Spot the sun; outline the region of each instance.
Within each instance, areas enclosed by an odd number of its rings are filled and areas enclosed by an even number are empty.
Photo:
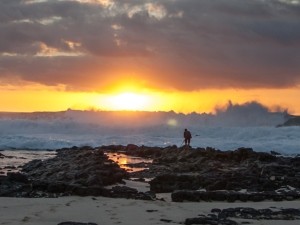
[[[132,110],[139,111],[148,110],[150,106],[150,97],[146,95],[129,92],[123,92],[125,93],[120,93],[112,96],[108,96],[105,101],[105,104],[108,109],[115,110]]]

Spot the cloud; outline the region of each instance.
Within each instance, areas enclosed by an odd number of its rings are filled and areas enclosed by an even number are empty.
[[[145,85],[152,87],[182,90],[195,90],[205,88],[230,88],[234,87],[245,88],[276,88],[298,86],[300,81],[300,2],[295,0],[255,0],[246,2],[241,0],[216,1],[206,0],[168,0],[164,1],[150,0],[46,0],[2,0],[0,6],[0,81],[13,76],[23,80],[49,85],[62,84],[71,89],[84,90],[103,90],[116,81],[130,77]]]

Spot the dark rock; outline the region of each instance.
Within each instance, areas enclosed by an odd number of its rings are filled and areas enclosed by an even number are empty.
[[[8,171],[7,176],[10,181],[23,183],[27,183],[29,182],[28,179],[27,175],[26,175],[22,173],[16,172],[18,173],[9,172]]]
[[[228,182],[225,180],[219,180],[215,181],[215,182],[211,184],[206,186],[206,189],[210,191],[217,190],[225,190],[228,185]]]
[[[173,147],[157,150],[161,153],[155,156],[152,164],[149,169],[138,173],[134,173],[135,177],[139,173],[141,176],[156,176],[150,183],[151,190],[157,192],[171,192],[177,190],[190,190],[205,189],[209,191],[226,190],[238,191],[245,189],[252,192],[260,192],[273,191],[288,185],[296,188],[300,188],[300,159],[295,158],[287,158],[264,152],[256,152],[249,148],[240,148],[234,151],[221,151],[211,148],[201,149],[186,151]],[[244,202],[248,196],[240,196]],[[229,201],[234,201],[234,196],[230,196]],[[252,197],[258,202],[260,197]],[[135,151],[142,151],[141,147]]]
[[[281,154],[275,151],[270,151],[271,154],[277,156],[281,155]]]
[[[44,191],[48,189],[48,182],[43,181],[39,180],[33,180],[32,182],[32,186],[34,190]]]
[[[197,191],[193,191],[185,190],[187,191],[182,190],[178,191],[173,191],[171,195],[172,201],[176,202],[191,201],[196,202],[200,201],[200,192],[198,196]]]
[[[238,199],[243,202],[246,202],[250,199],[248,197],[249,195],[245,193],[239,193],[238,195]]]
[[[91,149],[89,146],[79,148],[63,149],[58,150],[56,157],[42,161],[40,160],[34,160],[24,165],[23,170],[26,174],[18,173],[8,173],[8,176],[4,176],[0,180],[0,196],[22,197],[53,197],[70,195],[89,196],[101,196],[119,198],[128,198],[148,200],[154,200],[156,197],[154,192],[139,192],[135,189],[123,186],[116,186],[110,189],[105,188],[105,186],[120,183],[124,183],[123,178],[128,178],[128,173],[107,157],[102,150]]]
[[[210,211],[213,213],[219,213],[223,210],[216,208],[215,208]]]
[[[238,223],[232,220],[226,219],[220,219],[207,216],[201,216],[203,217],[193,218],[189,218],[185,220],[185,225],[201,224],[208,225],[238,225]]]
[[[74,222],[63,222],[58,224],[59,225],[98,225],[95,223],[88,223]]]
[[[93,195],[97,196],[102,195],[108,196],[110,195],[108,190],[103,187],[114,184],[121,183],[124,178],[128,178],[128,173],[107,157],[102,150],[98,150],[94,149],[89,146],[84,146],[84,147],[68,149],[63,149],[57,150],[57,154],[56,157],[42,161],[40,160],[34,160],[24,165],[22,171],[25,172],[33,188],[33,192],[40,191],[47,193],[51,193],[69,195],[89,196]],[[16,175],[11,175],[16,179],[21,179],[21,175],[18,175],[20,177],[15,177]]]
[[[103,196],[110,197],[109,192],[108,190],[103,187],[84,187],[80,185],[68,185],[67,190],[66,188],[66,193],[68,193],[72,195],[85,196]]]
[[[212,191],[207,193],[211,200],[216,201],[227,201],[228,197],[229,199],[228,194],[228,192],[226,191]]]
[[[171,193],[171,198],[172,196],[172,201],[177,202],[190,201],[194,202],[203,201],[223,201],[234,202],[239,200],[244,202],[249,201],[257,202],[267,200],[279,201],[299,199],[300,190],[296,191],[291,191],[287,190],[279,193],[279,191],[275,192],[252,192],[244,193],[233,191],[204,191],[181,190],[177,190]]]
[[[266,199],[266,196],[264,194],[258,193],[254,193],[250,195],[248,195],[248,199],[249,201],[258,202],[262,201]]]
[[[236,208],[229,208],[221,210],[219,209],[211,209],[213,214],[205,215],[201,215],[195,218],[189,218],[185,220],[185,224],[191,225],[194,224],[206,224],[217,225],[224,224],[232,225],[239,224],[234,221],[227,218],[235,219],[234,218],[238,219],[257,220],[300,220],[300,209],[294,209],[286,208],[288,209],[277,208],[257,209],[241,207]]]
[[[285,122],[281,125],[278,126],[300,126],[300,116],[290,116],[290,118]]]
[[[300,210],[298,209],[276,209],[278,208],[272,209],[261,209],[245,208],[242,207],[238,208],[231,208],[222,210],[220,214],[219,215],[220,218],[228,218],[226,217],[235,218],[262,220],[264,219],[273,220],[271,219],[279,220],[300,219]]]
[[[62,182],[55,182],[57,183],[52,183],[48,184],[47,189],[48,192],[53,193],[64,193],[67,187],[68,186],[64,183]]]
[[[123,197],[128,198],[133,195],[136,195],[138,193],[137,189],[132,188],[124,186],[116,186],[111,189],[112,193],[112,196],[118,197],[122,196]]]
[[[9,180],[7,177],[5,179],[1,179],[0,188],[0,197],[22,197],[28,195],[26,194],[32,191],[32,188],[30,184],[22,183]]]
[[[185,175],[167,174],[163,174],[157,176],[152,180],[148,183],[150,183],[150,190],[155,192],[164,193],[171,192],[175,190],[179,190],[188,189],[196,190],[200,188],[200,183],[198,179],[198,176],[192,175]]]
[[[232,151],[222,151],[207,147],[187,150],[172,145],[164,148],[141,146],[131,144],[126,146],[117,145],[94,148],[89,146],[68,148],[57,150],[57,157],[43,161],[35,160],[25,165],[23,169],[27,176],[34,193],[39,191],[51,194],[66,194],[91,195],[120,196],[134,198],[154,198],[150,195],[142,194],[123,189],[117,190],[106,189],[105,186],[124,183],[123,179],[130,176],[144,180],[144,178],[153,178],[150,182],[151,193],[166,192],[173,192],[174,201],[227,201],[231,202],[238,201],[256,201],[269,200],[278,201],[300,199],[300,157],[285,157],[263,152],[256,152],[249,148],[242,148]],[[129,173],[122,169],[105,155],[103,151],[116,152],[120,151],[124,154],[141,157],[150,157],[154,160],[152,164],[141,163],[140,166],[149,168],[142,171]],[[290,186],[296,189],[281,192],[277,191],[281,188]],[[20,177],[18,180],[8,182],[21,183]],[[206,189],[206,192],[196,191],[200,189]],[[247,189],[246,193],[239,192]]]
[[[238,200],[239,200],[239,194],[234,192],[232,192],[228,194],[226,200],[229,202],[234,202]]]
[[[4,175],[0,175],[0,185],[3,181],[7,180],[7,176]]]
[[[109,190],[108,189],[109,193],[107,197],[122,198],[138,199],[143,200],[155,200],[156,198],[155,193],[151,192],[138,192],[137,189],[132,188],[125,186],[116,186]]]
[[[129,151],[128,152],[132,151],[136,151],[139,147],[136,145],[132,144],[128,144],[125,149],[125,151]]]
[[[166,219],[160,219],[160,221],[168,223],[172,222],[172,220]]]
[[[42,166],[43,165],[42,160],[41,160],[35,159],[37,160],[33,160],[24,165],[22,170],[25,172],[32,171]]]

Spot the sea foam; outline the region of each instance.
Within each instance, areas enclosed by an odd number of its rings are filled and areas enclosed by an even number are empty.
[[[217,110],[215,114],[201,114],[193,113],[185,115],[172,112],[118,112],[84,111],[68,110],[63,112],[45,113],[6,113],[0,115],[0,149],[35,149],[39,150],[88,145],[94,147],[104,145],[119,144],[126,145],[130,143],[140,145],[163,147],[173,145],[181,146],[183,140],[182,133],[185,128],[191,130],[193,136],[192,141],[192,147],[212,147],[223,150],[233,150],[240,147],[250,147],[257,151],[276,151],[286,154],[298,154],[300,143],[300,127],[275,127],[284,122],[288,116],[286,112],[272,112],[257,103],[249,103],[244,105],[230,105],[224,110]]]

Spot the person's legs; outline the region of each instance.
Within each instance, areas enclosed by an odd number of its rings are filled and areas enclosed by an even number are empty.
[[[185,145],[184,146],[184,150],[188,150],[189,146],[189,142],[188,138],[186,138],[184,139]]]

